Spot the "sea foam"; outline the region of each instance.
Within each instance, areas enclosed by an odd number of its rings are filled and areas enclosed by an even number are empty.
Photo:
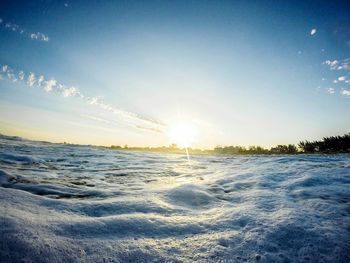
[[[29,141],[13,137],[0,136],[0,262],[221,262],[350,262],[350,155],[242,156],[192,156],[189,164],[185,155],[116,151],[84,146],[75,146]]]

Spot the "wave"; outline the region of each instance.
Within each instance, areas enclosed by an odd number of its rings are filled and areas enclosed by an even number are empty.
[[[192,156],[190,165],[185,156],[168,154],[164,155],[150,153],[103,150],[93,147],[83,147],[45,143],[1,137],[0,160],[0,254],[1,261],[66,262],[217,262],[350,262],[350,155],[244,156]]]

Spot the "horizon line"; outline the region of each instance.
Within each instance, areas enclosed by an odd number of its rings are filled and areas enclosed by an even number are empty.
[[[125,150],[127,149],[132,150],[132,148],[138,148],[139,150],[146,149],[169,148],[173,147],[174,149],[183,150],[187,149],[205,151],[215,150],[215,148],[238,147],[240,147],[247,150],[251,147],[259,147],[265,150],[270,150],[275,147],[282,146],[286,146],[291,145],[300,148],[299,145],[302,142],[316,142],[319,140],[306,140],[308,139],[301,140],[296,144],[292,143],[284,144],[277,144],[273,146],[269,147],[265,147],[258,145],[246,145],[248,146],[236,144],[218,145],[214,147],[210,148],[199,148],[185,147],[181,147],[174,143],[171,143],[167,145],[155,146],[129,146],[127,143],[123,145],[125,146],[111,144],[109,145],[86,144],[80,143],[74,143],[65,141],[61,142],[47,141],[49,140],[31,139],[16,135],[10,135],[0,132],[0,136],[6,137],[10,137],[19,138],[23,140],[37,142],[56,144],[63,144],[77,146],[84,146],[101,147],[108,148],[117,147],[121,147],[118,149]],[[323,137],[322,140],[325,138],[349,135],[350,132],[339,135],[332,135],[327,137]]]

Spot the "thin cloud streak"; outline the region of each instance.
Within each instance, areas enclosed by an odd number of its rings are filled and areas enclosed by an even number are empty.
[[[84,118],[99,122],[107,124],[111,124],[111,122],[105,119],[100,118],[95,116],[84,114],[79,115]]]
[[[145,131],[145,130],[158,133],[163,133],[166,127],[164,123],[160,121],[137,113],[126,111],[106,103],[102,99],[98,97],[90,97],[83,94],[77,87],[71,86],[67,86],[61,83],[53,78],[47,79],[42,75],[36,75],[32,72],[29,72],[29,74],[25,74],[24,71],[16,71],[7,65],[3,65],[0,69],[0,75],[2,79],[6,78],[12,82],[17,82],[19,81],[24,83],[30,88],[37,87],[41,88],[46,92],[53,92],[61,94],[64,97],[76,97],[84,100],[88,104],[96,106],[117,116],[130,126]]]
[[[51,39],[48,36],[43,33],[39,32],[28,32],[24,29],[22,28],[18,25],[14,23],[6,22],[6,24],[2,18],[0,18],[0,28],[4,28],[3,29],[12,31],[21,35],[24,35],[34,40],[47,42]]]

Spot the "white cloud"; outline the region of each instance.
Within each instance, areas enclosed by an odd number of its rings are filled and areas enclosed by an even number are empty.
[[[312,35],[316,34],[317,30],[318,29],[315,28],[311,29],[310,34],[311,35]]]
[[[8,79],[14,82],[16,82],[18,79],[16,75],[11,71],[8,71],[7,74]]]
[[[345,58],[347,59],[337,60],[327,60],[322,63],[323,65],[327,65],[331,71],[337,70],[347,74],[348,72],[350,75],[350,58]],[[333,80],[333,83],[339,83],[341,82],[347,85],[348,84],[350,84],[350,82],[345,75],[343,75]]]
[[[24,80],[25,75],[23,71],[20,71],[18,74],[18,79],[22,81]]]
[[[346,64],[345,62],[342,66],[342,69],[346,71],[349,71],[350,70],[350,66],[348,61]]]
[[[349,97],[350,99],[350,90],[343,89],[340,93],[344,96]]]
[[[112,111],[113,107],[109,105],[104,104],[100,104],[101,108],[103,108],[103,109],[108,111]]]
[[[63,96],[65,97],[69,97],[74,96],[78,92],[77,88],[73,87],[67,87],[63,89],[62,92]]]
[[[329,94],[334,94],[335,92],[334,88],[328,88],[327,91]]]
[[[42,33],[38,32],[37,33],[33,33],[30,35],[31,39],[35,39],[36,40],[48,42],[49,41],[49,37]]]
[[[41,86],[44,81],[44,76],[41,75],[38,79],[37,82],[39,87],[40,86]]]
[[[27,84],[29,87],[33,87],[36,82],[36,79],[34,73],[30,72],[27,80]]]
[[[328,60],[324,61],[323,64],[325,64],[329,66],[330,68],[330,70],[336,70],[337,68],[337,66],[339,62],[338,60],[332,60],[334,61]]]
[[[25,81],[25,74],[22,70],[17,72],[11,68],[7,65],[0,66],[0,68],[4,74],[10,81],[15,82],[19,80],[26,84],[27,86],[32,87],[38,87],[42,89],[47,92],[54,92],[62,94],[65,97],[77,97],[83,100],[87,103],[91,105],[95,105],[106,111],[110,112],[118,117],[128,125],[141,130],[146,130],[156,132],[162,132],[166,126],[165,124],[158,120],[151,118],[132,112],[127,111],[108,104],[102,101],[102,99],[98,97],[90,97],[83,94],[79,91],[79,89],[73,86],[69,87],[60,83],[55,79],[45,80],[45,77],[41,75],[37,78],[33,72],[29,73],[27,78]]]
[[[99,98],[95,97],[91,97],[93,98],[88,97],[87,99],[88,103],[92,105],[96,105],[99,104]]]
[[[49,37],[46,35],[40,32],[32,33],[28,32],[24,29],[22,28],[18,25],[14,23],[9,23],[11,22],[2,23],[4,22],[0,17],[1,23],[0,21],[0,26],[4,28],[5,29],[18,33],[22,35],[22,34],[34,40],[49,42]]]
[[[6,65],[5,64],[2,68],[2,72],[6,74],[4,75],[8,76],[6,77],[12,81],[17,81],[17,80],[13,72],[13,70]]]
[[[10,23],[6,23],[4,26],[5,28],[10,30],[14,32],[19,32],[17,33],[23,34],[24,32],[24,30],[20,28],[17,24]]]
[[[53,87],[56,86],[57,82],[55,79],[51,79],[47,81],[46,81],[44,85],[44,89],[47,93],[48,92],[52,91]],[[40,85],[39,82],[38,84]]]
[[[81,114],[80,116],[85,118],[100,122],[107,123],[105,124],[109,124],[112,123],[108,120],[94,116],[85,114]]]

